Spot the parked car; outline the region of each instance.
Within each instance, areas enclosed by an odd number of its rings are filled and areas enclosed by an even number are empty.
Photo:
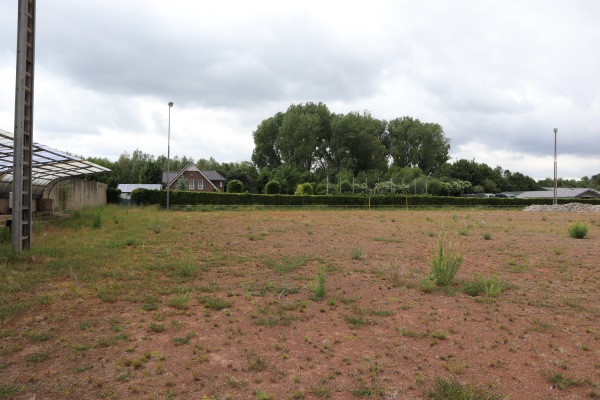
[[[505,198],[514,198],[515,196],[514,194],[508,193],[500,193],[495,195],[496,197]]]

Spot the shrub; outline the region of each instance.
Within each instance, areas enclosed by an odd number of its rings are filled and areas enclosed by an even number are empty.
[[[431,270],[432,277],[437,286],[447,286],[452,282],[462,262],[463,257],[455,247],[449,246],[448,250],[445,249],[444,242],[444,236],[440,235],[438,242],[436,253],[432,259]]]
[[[226,187],[227,192],[232,193],[243,193],[244,189],[243,184],[240,180],[235,179],[230,181],[227,184],[227,189]]]
[[[279,194],[281,191],[281,186],[278,180],[271,180],[266,184],[264,190],[266,195],[267,194]]]
[[[294,194],[297,195],[313,195],[313,186],[310,182],[306,182],[302,184],[298,184],[296,190]]]
[[[577,222],[569,226],[568,230],[571,238],[582,239],[586,237],[588,232],[588,226],[577,221]]]

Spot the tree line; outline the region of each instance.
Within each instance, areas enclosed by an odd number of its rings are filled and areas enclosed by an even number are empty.
[[[553,180],[536,181],[532,178],[519,172],[512,172],[499,166],[492,168],[484,163],[464,159],[449,163],[450,141],[439,124],[426,122],[406,116],[387,121],[374,118],[369,112],[332,113],[324,103],[304,103],[290,106],[285,112],[279,112],[261,122],[253,133],[255,147],[250,161],[220,163],[212,158],[195,160],[189,156],[171,158],[169,167],[171,171],[178,171],[191,162],[202,170],[216,170],[229,181],[235,181],[234,189],[254,193],[266,193],[274,191],[287,194],[367,193],[406,193],[444,195],[457,195],[468,193],[536,190],[541,187],[553,186]],[[90,177],[114,187],[122,183],[162,183],[162,175],[167,169],[167,158],[163,155],[155,157],[136,149],[131,155],[125,151],[115,163],[103,158],[87,158],[92,162],[105,166],[112,171]],[[559,179],[559,187],[581,187],[600,188],[600,174],[578,180]]]

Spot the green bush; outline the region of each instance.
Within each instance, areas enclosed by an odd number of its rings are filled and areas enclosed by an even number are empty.
[[[459,254],[456,248],[451,246],[450,245],[447,251],[444,244],[444,236],[441,234],[438,240],[437,250],[432,260],[431,269],[432,277],[437,286],[447,286],[452,282],[463,260],[463,255]]]
[[[266,184],[264,190],[266,195],[267,194],[279,194],[281,191],[281,186],[278,180],[271,180]]]
[[[230,181],[227,184],[227,189],[226,189],[228,193],[243,193],[244,189],[243,184],[240,180],[235,179]]]
[[[313,195],[313,186],[310,182],[306,182],[302,184],[298,184],[296,190],[294,194],[297,195]]]
[[[582,239],[586,237],[588,232],[588,226],[577,221],[577,222],[569,226],[568,230],[571,238]]]

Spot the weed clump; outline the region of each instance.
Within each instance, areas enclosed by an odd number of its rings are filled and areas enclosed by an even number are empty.
[[[320,268],[317,273],[316,282],[312,285],[311,290],[313,294],[312,297],[313,300],[318,301],[323,300],[326,294],[325,276],[325,272],[323,268]]]
[[[431,275],[433,280],[437,286],[447,286],[451,284],[463,260],[463,256],[458,251],[455,246],[448,246],[448,250],[444,244],[444,236],[440,235],[437,246],[437,250],[431,262]]]
[[[198,301],[208,309],[216,311],[222,310],[230,307],[233,303],[232,301],[228,301],[217,297],[205,296],[201,296]]]
[[[99,211],[98,213],[95,213],[92,219],[91,228],[93,229],[97,229],[101,228],[102,224],[102,217]]]
[[[351,258],[354,260],[360,260],[362,257],[362,248],[360,247],[356,247],[352,249],[351,254]]]
[[[585,224],[581,223],[578,221],[573,224],[569,226],[568,231],[571,238],[580,239],[582,239],[586,237],[588,233],[589,227]]]

